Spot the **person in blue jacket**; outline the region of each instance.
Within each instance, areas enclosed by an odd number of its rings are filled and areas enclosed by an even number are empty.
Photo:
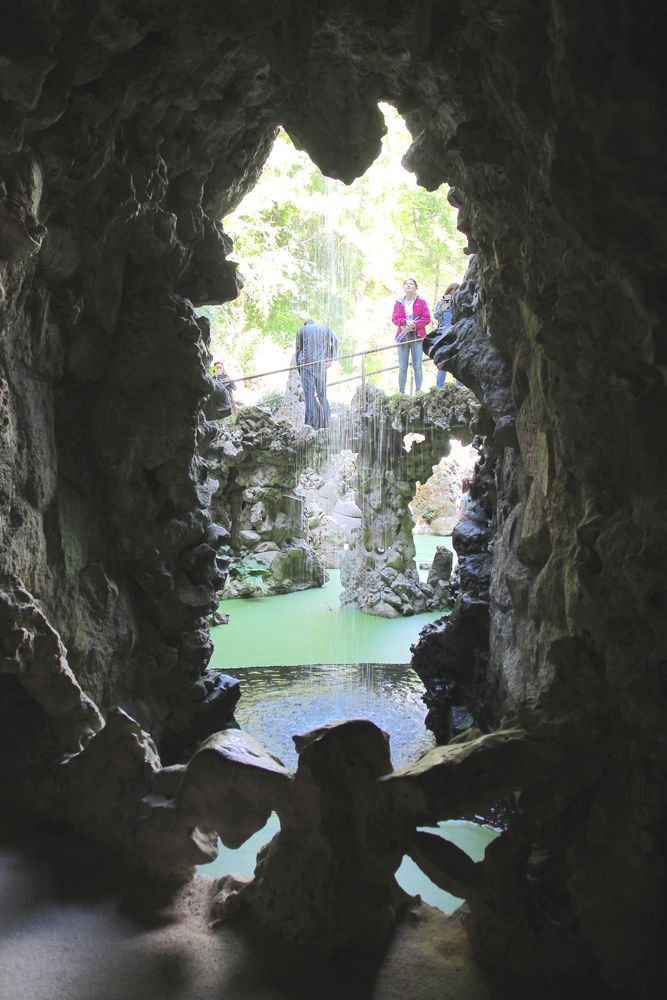
[[[330,415],[330,406],[327,399],[327,370],[338,350],[338,341],[331,328],[312,319],[307,319],[304,325],[297,330],[296,343],[296,357],[303,388],[305,403],[305,423],[316,429],[327,427]]]
[[[442,297],[437,304],[434,311],[434,317],[437,323],[437,328],[436,332],[441,332],[451,326],[452,312],[452,303],[453,297],[460,286],[460,283],[453,282],[447,287]],[[442,387],[445,383],[447,373],[446,368],[438,369],[436,380],[437,387]]]

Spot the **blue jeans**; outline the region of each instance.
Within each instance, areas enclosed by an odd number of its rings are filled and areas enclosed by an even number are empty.
[[[412,358],[412,363],[415,381],[415,391],[420,391],[423,377],[422,362],[423,355],[421,338],[416,341],[411,344],[397,344],[399,366],[398,387],[401,393],[405,392],[407,373],[410,357]],[[412,338],[411,334],[407,335]]]
[[[446,379],[447,371],[446,369],[438,369],[436,377],[436,387],[444,387]]]
[[[305,423],[317,429],[327,427],[330,415],[330,407],[326,396],[327,382],[327,372],[324,361],[301,369],[301,377],[305,402]]]

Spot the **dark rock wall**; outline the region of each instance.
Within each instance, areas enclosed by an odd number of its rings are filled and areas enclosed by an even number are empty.
[[[6,294],[3,396],[8,463],[3,485],[6,568],[38,599],[66,646],[69,662],[82,685],[104,710],[119,702],[156,730],[184,725],[204,690],[196,683],[211,654],[206,619],[223,579],[216,549],[221,540],[206,511],[213,487],[197,451],[209,432],[199,410],[211,387],[206,372],[208,330],[192,305],[228,299],[238,293],[235,267],[224,260],[231,246],[216,220],[205,212],[206,186],[215,172],[217,207],[235,203],[261,167],[274,131],[257,114],[249,128],[244,107],[229,97],[236,86],[250,96],[261,59],[239,55],[237,41],[199,35],[195,16],[179,23],[170,4],[154,16],[150,7],[61,4],[52,18],[35,3],[28,18],[9,27],[2,72],[4,123],[3,282]],[[230,47],[238,51],[233,64],[224,54]]]
[[[443,175],[454,185],[479,266],[476,295],[477,355],[483,358],[490,340],[511,364],[518,454],[497,456],[497,531],[490,574],[489,684],[495,717],[539,694],[537,709],[519,709],[530,725],[567,748],[573,770],[553,778],[551,787],[519,800],[520,818],[487,867],[522,886],[522,898],[501,905],[503,929],[496,939],[492,920],[485,926],[483,948],[501,954],[509,921],[529,927],[542,961],[565,973],[569,964],[586,963],[577,948],[584,940],[587,959],[612,979],[638,969],[630,990],[651,989],[663,916],[663,883],[654,866],[663,855],[664,790],[662,786],[665,622],[661,608],[665,574],[664,443],[659,432],[666,399],[660,349],[662,321],[656,290],[657,257],[665,236],[647,220],[647,206],[655,203],[662,146],[650,100],[656,89],[646,23],[616,4],[603,25],[597,10],[558,3],[547,13],[537,5],[514,23],[487,20],[474,39],[481,59],[466,66],[474,111],[451,138],[436,170],[433,153],[445,124],[418,114],[427,131],[410,158],[425,181],[435,183]],[[634,121],[638,143],[618,143],[618,130]],[[494,413],[495,435],[512,447],[510,423],[500,426]],[[462,378],[474,353],[468,340],[461,369]],[[539,899],[550,901],[538,917]]]
[[[481,951],[505,967],[562,969],[587,964],[610,981],[639,983],[662,931],[665,734],[665,441],[664,212],[661,187],[664,148],[656,46],[658,5],[552,0],[339,3],[145,2],[25,4],[4,12],[0,80],[0,275],[3,336],[0,354],[3,669],[61,672],[68,694],[56,712],[87,704],[76,683],[106,712],[119,703],[157,733],[182,728],[206,690],[201,678],[210,645],[205,620],[225,568],[215,554],[223,539],[206,512],[212,487],[199,449],[209,434],[200,406],[212,388],[206,374],[207,332],[192,306],[233,297],[237,282],[218,219],[254,182],[280,121],[325,171],[348,181],[362,172],[377,153],[381,126],[376,100],[391,100],[404,114],[415,140],[406,162],[428,188],[449,180],[479,269],[472,290],[474,327],[459,346],[474,368],[469,337],[511,369],[512,411],[504,385],[468,382],[486,399],[494,441],[495,541],[490,575],[489,654],[496,713],[519,706],[529,730],[564,747],[572,766],[524,794],[518,824],[484,864],[497,878],[496,898],[475,909]],[[19,681],[8,678],[4,725],[17,704]],[[41,614],[55,636],[46,648],[33,637],[44,633]],[[87,729],[76,710],[76,743]]]

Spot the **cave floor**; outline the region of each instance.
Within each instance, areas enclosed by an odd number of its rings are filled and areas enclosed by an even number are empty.
[[[227,923],[213,933],[206,922],[206,899],[212,880],[203,876],[174,893],[125,878],[77,840],[62,834],[29,833],[14,828],[0,830],[0,1000],[175,1000],[373,1000],[497,1000],[497,994],[473,962],[459,916],[448,917],[427,905],[412,910],[398,927],[379,971],[354,966],[350,963],[298,960],[267,946],[241,927]]]

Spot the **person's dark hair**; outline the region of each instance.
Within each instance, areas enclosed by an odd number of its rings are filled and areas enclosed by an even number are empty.
[[[443,295],[453,295],[460,287],[460,283],[452,282],[444,291]]]
[[[407,277],[404,281],[404,285],[406,281],[412,281],[414,284],[416,289],[418,289],[418,285],[417,280],[411,277]]]

